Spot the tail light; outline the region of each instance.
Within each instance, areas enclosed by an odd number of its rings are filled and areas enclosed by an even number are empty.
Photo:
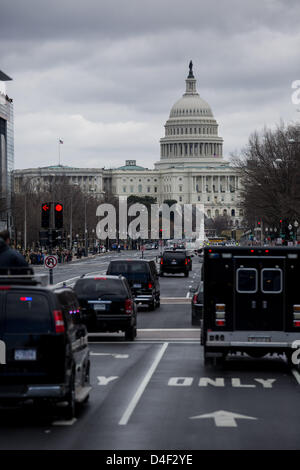
[[[300,305],[293,305],[293,321],[294,327],[300,327]]]
[[[226,309],[225,311],[226,305],[224,304],[216,304],[215,307],[215,313],[216,321],[215,319],[216,325],[217,326],[221,327],[225,326],[225,317]]]
[[[163,265],[163,259],[161,258],[160,264]]]
[[[185,265],[189,264],[188,263],[188,259],[186,257],[185,261]]]
[[[150,281],[148,284],[148,288],[151,289],[152,289],[153,285]]]
[[[61,310],[54,310],[53,313],[54,320],[55,326],[55,332],[58,333],[64,333],[65,331],[65,327],[64,322],[63,315]]]
[[[195,304],[197,303],[197,296],[198,298],[197,294],[194,294],[192,301],[194,305]]]
[[[128,314],[132,314],[133,312],[133,301],[130,299],[126,299],[125,302],[125,313]]]
[[[0,286],[0,290],[10,290],[10,286]]]

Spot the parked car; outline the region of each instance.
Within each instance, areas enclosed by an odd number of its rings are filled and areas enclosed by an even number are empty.
[[[153,310],[160,305],[160,287],[158,275],[155,262],[154,260],[137,259],[122,259],[118,260],[112,260],[109,265],[107,271],[107,275],[121,275],[126,277],[132,291],[136,303],[147,304],[150,310]]]
[[[201,281],[198,286],[193,292],[193,296],[191,302],[191,321],[192,325],[200,325],[203,315],[203,282]]]
[[[126,340],[133,341],[136,336],[137,312],[136,305],[126,278],[122,276],[102,276],[84,275],[75,282],[74,290],[78,298],[81,308],[83,320],[89,332],[102,332],[106,331],[111,332],[124,331]]]
[[[54,402],[66,402],[66,406],[62,408],[66,418],[71,419],[75,416],[75,404],[87,401],[91,387],[89,379],[90,369],[89,351],[87,343],[87,331],[81,320],[79,304],[75,294],[71,288],[57,288],[50,286],[43,286],[33,274],[24,276],[0,276],[0,338],[6,345],[6,363],[0,366],[0,402],[14,401],[21,402],[29,399],[36,400],[48,400]]]
[[[178,250],[172,249],[174,250],[165,250],[161,257],[160,264],[160,276],[162,276],[166,273],[167,274],[174,274],[183,273],[187,278],[191,269],[191,257],[187,254],[185,250]]]

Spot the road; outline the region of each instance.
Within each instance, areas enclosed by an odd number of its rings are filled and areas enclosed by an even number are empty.
[[[97,334],[90,338],[92,390],[89,403],[80,409],[76,420],[64,421],[46,407],[34,406],[30,403],[22,408],[0,409],[0,449],[174,449],[300,449],[300,375],[289,368],[285,360],[277,356],[256,360],[245,357],[233,357],[228,359],[223,367],[205,367],[199,340],[200,330],[191,326],[190,298],[189,287],[199,282],[200,266],[198,258],[193,257],[193,270],[189,278],[170,276],[161,278],[162,307],[152,312],[144,308],[138,311],[138,334],[135,342],[125,342],[123,334]],[[116,254],[107,254],[57,267],[54,277],[56,284],[63,281],[72,284],[77,277],[86,272],[105,273],[109,261],[115,257],[140,257],[140,252]],[[146,257],[156,256],[156,252],[145,252]],[[36,268],[40,272],[45,268]]]

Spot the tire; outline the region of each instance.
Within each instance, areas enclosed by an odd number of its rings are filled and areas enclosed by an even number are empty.
[[[153,301],[149,303],[149,311],[154,311],[156,307],[156,302],[154,299]]]
[[[132,326],[134,327],[131,327],[126,330],[125,331],[125,340],[128,341],[134,341],[135,338],[137,333],[136,328],[136,326]]]
[[[189,277],[189,271],[185,272],[184,276],[187,277]]]
[[[75,378],[74,371],[71,376],[68,393],[66,397],[67,405],[64,409],[64,416],[66,420],[71,420],[75,417],[76,411],[75,390]]]

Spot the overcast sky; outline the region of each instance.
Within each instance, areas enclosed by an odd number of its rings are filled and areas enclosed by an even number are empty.
[[[14,99],[15,127],[15,168],[45,166],[58,163],[58,137],[64,140],[61,150],[62,164],[81,167],[116,167],[128,159],[134,159],[150,169],[159,158],[159,140],[164,134],[164,125],[171,107],[184,92],[189,60],[193,60],[198,92],[210,105],[219,124],[219,133],[224,139],[224,154],[227,159],[231,152],[241,149],[247,142],[249,134],[265,125],[272,127],[282,119],[286,122],[296,121],[300,116],[291,100],[292,82],[300,78],[299,60],[300,46],[300,0],[83,0],[0,0],[0,68],[14,79],[7,84],[7,94]]]

